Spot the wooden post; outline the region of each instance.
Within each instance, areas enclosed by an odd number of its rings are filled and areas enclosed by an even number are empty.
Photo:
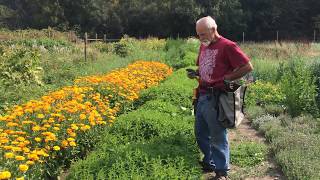
[[[279,37],[279,31],[276,31],[276,40],[278,43]]]
[[[103,41],[106,42],[106,34],[104,34]]]
[[[85,45],[84,49],[85,57],[85,61],[87,61],[87,38],[88,40],[87,31],[85,34],[85,40],[84,41]]]
[[[242,43],[244,43],[245,35],[244,31],[242,34]]]
[[[316,30],[314,30],[314,35],[313,42],[316,42]]]
[[[95,35],[95,41],[97,41],[98,37],[97,32]]]

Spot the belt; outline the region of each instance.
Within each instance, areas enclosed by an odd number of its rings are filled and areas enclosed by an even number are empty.
[[[223,91],[223,90],[213,87],[202,87],[200,88],[206,91],[203,93],[199,93],[202,94],[217,95],[221,94]]]

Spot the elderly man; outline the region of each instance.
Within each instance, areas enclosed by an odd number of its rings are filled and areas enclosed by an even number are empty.
[[[203,160],[200,163],[204,171],[209,172],[215,172],[215,179],[227,179],[227,173],[229,169],[229,147],[227,135],[227,129],[222,126],[218,121],[217,100],[216,92],[226,90],[232,81],[242,77],[254,69],[248,58],[235,43],[219,35],[216,22],[212,17],[208,16],[200,19],[196,22],[196,31],[201,44],[197,61],[198,70],[194,73],[188,71],[188,78],[194,78],[199,75],[199,85],[197,89],[197,102],[195,105],[196,113],[195,130],[195,134],[198,145],[204,156]]]

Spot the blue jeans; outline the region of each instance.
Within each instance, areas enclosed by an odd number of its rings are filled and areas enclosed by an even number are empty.
[[[227,129],[222,126],[218,120],[218,115],[216,107],[216,97],[208,94],[200,95],[200,96],[196,105],[196,113],[195,130],[195,134],[198,145],[200,149],[204,155],[203,162],[211,166],[212,166],[213,170],[226,173],[229,169],[229,147],[227,135]]]

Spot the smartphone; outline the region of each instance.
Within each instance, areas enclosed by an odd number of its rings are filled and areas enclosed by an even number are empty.
[[[193,69],[187,68],[186,71],[189,72],[195,73],[196,71]]]

